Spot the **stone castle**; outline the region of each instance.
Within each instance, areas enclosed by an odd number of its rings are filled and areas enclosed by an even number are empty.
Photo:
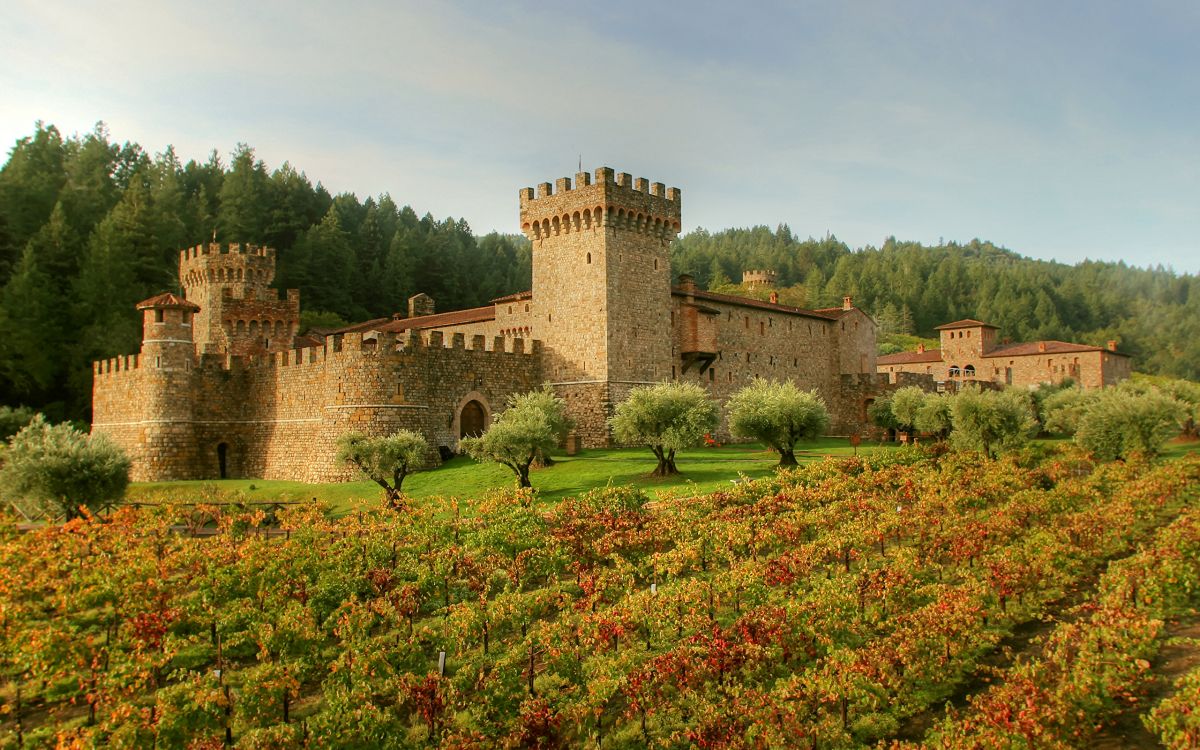
[[[209,244],[180,252],[181,296],[165,293],[138,304],[144,320],[141,353],[94,363],[93,430],[109,434],[133,459],[135,481],[235,477],[282,478],[319,483],[350,478],[349,468],[334,461],[336,438],[350,429],[380,436],[405,427],[424,433],[433,450],[454,451],[460,437],[481,432],[510,396],[549,384],[566,402],[580,443],[587,448],[611,445],[607,418],[633,388],[668,380],[702,383],[719,403],[757,377],[794,381],[802,388],[819,390],[830,409],[834,434],[848,434],[864,427],[866,406],[879,392],[933,379],[921,374],[877,374],[875,323],[847,297],[840,308],[812,310],[698,290],[688,275],[672,285],[669,250],[681,227],[681,191],[604,168],[519,191],[521,229],[532,243],[532,290],[500,298],[485,307],[438,313],[426,294],[409,299],[408,313],[328,332],[319,338],[299,337],[299,293],[272,291],[275,251],[255,246]],[[774,280],[765,272],[754,279],[767,285]]]
[[[997,341],[998,327],[977,320],[966,319],[938,326],[941,348],[926,350],[922,344],[916,352],[902,352],[878,357],[878,372],[889,375],[918,374],[931,376],[938,382],[952,381],[959,384],[973,381],[983,383],[1033,388],[1044,383],[1060,383],[1068,379],[1087,389],[1101,388],[1115,384],[1131,376],[1132,362],[1128,355],[1117,351],[1117,341],[1110,341],[1103,347],[1053,340],[1017,343]]]

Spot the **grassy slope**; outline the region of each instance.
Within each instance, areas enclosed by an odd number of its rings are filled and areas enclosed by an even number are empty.
[[[648,476],[654,468],[654,458],[647,449],[585,450],[575,457],[556,456],[554,466],[533,472],[531,480],[543,502],[550,502],[606,484],[640,486],[651,496],[671,492],[697,493],[717,490],[744,475],[755,479],[772,472],[779,458],[758,445],[732,445],[719,448],[700,448],[682,452],[677,461],[681,476],[664,479]],[[380,489],[369,481],[317,485],[281,480],[238,479],[214,481],[189,481],[134,484],[126,497],[135,501],[158,500],[196,501],[241,498],[251,500],[307,500],[315,498],[343,513],[364,502],[373,504],[380,500]],[[514,476],[505,468],[495,464],[478,464],[467,458],[458,457],[433,470],[416,473],[405,480],[404,489],[411,497],[447,496],[476,497],[493,488],[512,486]],[[802,463],[832,455],[847,456],[854,452],[845,439],[827,438],[799,446],[797,458]],[[894,448],[864,447],[859,450],[888,450]]]

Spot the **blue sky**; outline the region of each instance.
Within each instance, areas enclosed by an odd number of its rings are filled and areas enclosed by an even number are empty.
[[[1200,270],[1200,2],[932,2],[654,3],[156,2],[125,1],[60,3],[8,0],[0,33],[0,141],[6,148],[44,119],[66,132],[84,132],[103,119],[116,139],[133,140],[154,153],[173,143],[181,157],[204,159],[213,147],[226,156],[239,141],[251,144],[272,169],[287,160],[334,192],[388,193],[419,211],[466,218],[476,231],[517,231],[517,189],[574,173],[581,155],[586,170],[605,165],[683,189],[684,228],[788,224],[799,236],[834,234],[854,246],[877,245],[888,235],[919,241],[987,239],[1027,255],[1070,262],[1096,258]]]

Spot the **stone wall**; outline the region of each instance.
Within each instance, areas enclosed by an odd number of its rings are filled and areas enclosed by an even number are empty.
[[[458,335],[445,339],[439,331],[398,339],[387,334],[351,334],[329,341],[327,345],[254,357],[203,355],[195,369],[166,376],[140,366],[136,357],[98,363],[95,369],[93,431],[108,433],[134,460],[134,481],[220,477],[220,455],[224,455],[226,476],[323,482],[352,478],[350,468],[333,462],[337,437],[352,429],[379,436],[403,428],[421,431],[431,442],[429,462],[437,461],[437,446],[457,447],[457,421],[463,405],[472,399],[481,402],[488,416],[503,409],[507,395],[533,390],[541,383],[541,350],[535,342],[526,352],[524,340],[508,341]],[[167,415],[145,408],[148,396],[169,387],[191,413]]]

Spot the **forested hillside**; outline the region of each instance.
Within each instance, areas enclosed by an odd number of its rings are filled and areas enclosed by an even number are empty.
[[[213,239],[267,244],[279,250],[278,288],[300,288],[307,321],[361,320],[395,313],[417,290],[429,293],[442,310],[481,305],[498,295],[530,288],[529,245],[519,236],[493,234],[476,238],[465,221],[424,215],[386,195],[362,200],[352,194],[333,195],[288,163],[269,169],[248,146],[239,145],[226,162],[215,150],[205,161],[184,161],[171,149],[153,156],[136,144],[113,142],[102,125],[82,136],[65,137],[51,125],[40,125],[13,147],[0,177],[0,402],[44,408],[52,418],[88,418],[91,360],[137,350],[140,331],[133,304],[162,290],[175,289],[179,249]],[[743,268],[775,268],[791,302],[815,307],[839,303],[843,293],[877,317],[886,331],[929,335],[936,324],[967,316],[989,320],[1013,338],[1070,338],[1099,344],[1114,337],[1135,356],[1138,370],[1200,379],[1200,289],[1196,277],[1102,262],[1070,266],[1027,259],[983,241],[930,247],[890,240],[881,247],[853,250],[834,238],[799,240],[786,226],[707,232],[700,229],[680,239],[673,249],[674,271],[693,273],[701,285],[712,287],[739,280]]]
[[[112,142],[103,127],[80,137],[64,137],[52,126],[39,126],[34,134],[16,143],[0,177],[0,403],[23,403],[45,409],[55,418],[86,418],[90,400],[90,361],[137,350],[141,331],[134,304],[160,291],[177,288],[178,250],[213,239],[266,244],[279,249],[277,288],[299,288],[307,321],[328,323],[389,315],[403,308],[407,297],[421,290],[431,295],[442,310],[470,307],[530,285],[529,247],[523,238],[498,235],[474,236],[465,221],[421,215],[386,196],[361,200],[351,193],[334,196],[287,163],[270,171],[248,146],[239,145],[227,163],[214,151],[206,161],[183,161],[171,150],[151,156],[136,144]]]

